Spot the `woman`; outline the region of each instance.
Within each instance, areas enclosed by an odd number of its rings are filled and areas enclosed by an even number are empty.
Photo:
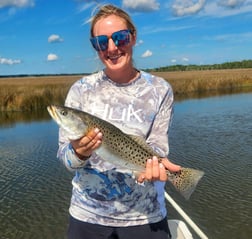
[[[166,211],[164,195],[164,184],[167,179],[166,170],[179,171],[181,167],[170,162],[166,157],[169,151],[168,142],[168,131],[171,119],[173,100],[173,93],[170,85],[163,79],[138,70],[133,65],[133,48],[136,42],[136,29],[128,14],[121,9],[111,5],[102,6],[92,20],[91,29],[91,42],[105,68],[99,72],[82,78],[71,87],[64,105],[89,112],[110,122],[120,128],[126,133],[143,137],[152,148],[164,157],[161,164],[156,157],[147,160],[145,171],[135,178],[131,171],[117,167],[107,162],[97,155],[95,151],[102,142],[102,135],[99,129],[92,129],[86,136],[74,141],[69,141],[67,133],[60,128],[58,157],[62,160],[68,169],[75,171],[75,175],[72,182],[73,186],[68,234],[68,239],[129,238],[169,238],[169,230],[166,217]]]

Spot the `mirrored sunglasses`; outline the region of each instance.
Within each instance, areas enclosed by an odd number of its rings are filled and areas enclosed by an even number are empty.
[[[104,51],[108,49],[108,42],[110,38],[112,39],[114,43],[117,47],[121,47],[126,45],[129,44],[130,40],[130,35],[131,31],[129,30],[122,30],[115,32],[109,37],[105,35],[102,35],[90,38],[92,45],[96,51]]]

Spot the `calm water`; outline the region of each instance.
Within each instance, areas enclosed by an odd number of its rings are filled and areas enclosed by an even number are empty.
[[[170,159],[182,165],[204,170],[205,174],[189,201],[185,201],[181,196],[171,190],[169,192],[177,202],[200,228],[212,239],[246,239],[251,237],[252,231],[252,93],[200,99],[188,100],[176,103],[173,124],[170,133]],[[72,175],[56,160],[57,140],[57,133],[58,129],[55,123],[45,116],[38,117],[34,120],[25,118],[19,115],[14,116],[2,115],[0,120],[1,124],[0,131],[0,239],[64,239],[68,218],[68,209],[71,192],[71,181]],[[167,203],[170,218],[181,218]],[[14,122],[19,117],[19,123]]]

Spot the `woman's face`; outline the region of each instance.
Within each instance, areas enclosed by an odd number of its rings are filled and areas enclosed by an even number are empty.
[[[105,35],[109,37],[108,47],[107,50],[98,52],[100,59],[106,67],[106,72],[112,73],[116,71],[125,70],[133,67],[132,60],[133,47],[136,40],[134,35],[130,34],[130,41],[128,45],[122,46],[116,46],[112,39],[111,40],[111,35],[115,32],[122,30],[126,30],[127,26],[124,20],[120,17],[113,15],[108,16],[108,17],[100,19],[94,26],[93,32],[94,36]]]

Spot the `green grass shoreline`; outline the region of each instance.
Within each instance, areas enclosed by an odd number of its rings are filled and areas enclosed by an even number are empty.
[[[48,105],[53,104],[63,104],[69,88],[74,82],[82,77],[82,75],[63,75],[51,76],[10,77],[4,77],[0,78],[0,111],[37,111],[43,109]],[[164,78],[172,85],[176,100],[194,97],[201,97],[218,94],[238,92],[252,92],[252,68],[246,69],[235,69],[215,70],[187,71],[165,72],[152,72],[153,74]]]

